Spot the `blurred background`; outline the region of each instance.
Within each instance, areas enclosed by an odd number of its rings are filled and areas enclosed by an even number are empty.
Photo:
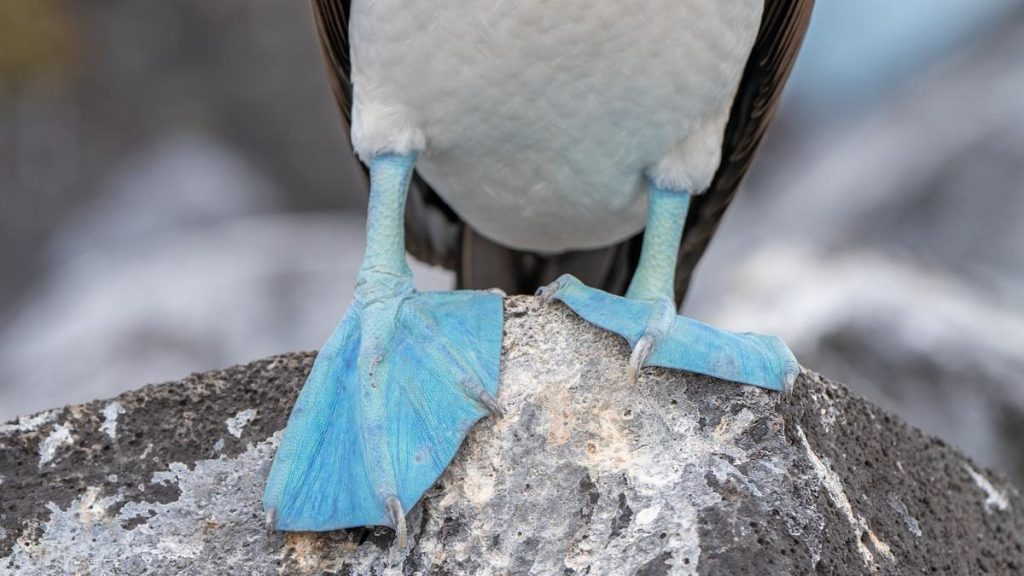
[[[340,126],[305,1],[11,0],[0,2],[0,421],[55,406],[115,395],[123,390],[278,353],[319,347],[347,307],[363,247],[364,195],[351,185],[356,171]],[[819,0],[808,41],[767,146],[702,264],[686,313],[727,328],[778,333],[786,338],[803,364],[853,388],[1024,484],[1024,84],[1024,6],[1013,0]],[[416,266],[418,285],[443,289],[453,281],[447,272]]]

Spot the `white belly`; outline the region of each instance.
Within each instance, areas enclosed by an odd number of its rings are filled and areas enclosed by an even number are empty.
[[[462,218],[482,234],[502,244],[521,249],[549,252],[606,246],[638,232],[645,223],[644,176],[697,193],[707,187],[718,165],[723,133],[738,83],[760,24],[762,0],[354,0],[350,25],[353,65],[353,144],[364,161],[381,152],[423,150],[418,165],[421,174]]]

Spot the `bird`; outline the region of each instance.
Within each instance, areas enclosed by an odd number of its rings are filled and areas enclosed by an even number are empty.
[[[801,368],[789,348],[776,336],[729,332],[677,314],[693,272],[753,160],[775,112],[809,24],[814,0],[495,0],[311,0],[316,28],[347,137],[363,166],[369,190],[366,248],[351,306],[320,352],[293,408],[268,476],[263,503],[270,530],[323,531],[363,526],[390,526],[403,547],[407,542],[406,514],[440,476],[477,420],[501,413],[499,383],[504,292],[536,292],[546,301],[560,301],[586,321],[623,337],[632,346],[626,374],[634,384],[648,365],[683,370],[783,393],[791,388]],[[456,291],[417,292],[406,259],[405,253],[456,270]]]

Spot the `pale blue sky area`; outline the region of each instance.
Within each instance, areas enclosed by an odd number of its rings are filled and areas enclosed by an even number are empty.
[[[890,89],[899,87],[905,80],[986,27],[993,24],[1020,0],[818,0],[808,38],[793,80],[793,95],[801,98],[801,104],[832,109],[839,105],[854,109],[870,104]]]

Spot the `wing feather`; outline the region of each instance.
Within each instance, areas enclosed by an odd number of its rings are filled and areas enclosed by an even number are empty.
[[[771,121],[803,40],[815,0],[766,0],[761,27],[739,87],[726,130],[722,153],[722,162],[708,191],[693,200],[681,246],[676,278],[677,297],[681,301],[687,290],[696,265],[704,253],[736,191],[749,169]],[[464,224],[422,179],[417,177],[410,192],[406,219],[407,247],[414,256],[429,263],[460,269],[460,278],[474,278],[472,271],[462,269],[471,265],[461,255],[465,237]],[[350,130],[352,106],[351,64],[347,28],[352,0],[312,0],[314,15],[334,94],[343,117],[346,135]],[[638,258],[642,236],[637,236],[616,247],[609,247],[608,252],[619,263],[607,268],[617,272],[596,283],[607,290],[619,293],[624,291]],[[571,254],[558,257],[561,265],[573,259]],[[479,278],[480,285],[493,285],[489,278]],[[510,253],[521,253],[502,247]],[[522,275],[522,270],[510,273]],[[624,267],[631,271],[621,273]]]
[[[348,37],[348,23],[351,4],[351,0],[312,0],[314,16],[320,41],[333,91],[344,120],[344,127],[347,133],[351,124],[352,96],[350,51]]]
[[[814,0],[766,0],[760,29],[742,78],[726,129],[722,153],[722,162],[710,187],[706,193],[695,198],[691,206],[681,246],[676,278],[677,298],[681,301],[685,295],[695,268],[718,227],[740,184],[747,173],[761,144],[766,131],[774,116],[784,87],[803,41],[814,5]]]

